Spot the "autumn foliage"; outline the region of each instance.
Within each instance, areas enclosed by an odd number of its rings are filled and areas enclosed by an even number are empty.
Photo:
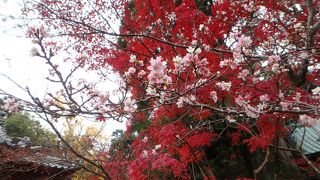
[[[33,54],[52,62],[43,53],[49,49],[53,56],[67,46],[70,57],[66,59],[89,71],[112,69],[120,78],[118,93],[120,100],[115,102],[109,93],[98,91],[91,86],[85,92],[95,109],[91,109],[97,120],[109,121],[113,120],[126,121],[127,125],[126,132],[111,144],[109,152],[99,152],[103,155],[101,162],[106,172],[105,176],[110,179],[183,179],[266,178],[264,171],[287,178],[290,174],[282,174],[281,168],[290,169],[291,175],[305,173],[293,160],[302,153],[298,146],[289,142],[292,127],[313,126],[319,123],[320,86],[319,72],[320,32],[320,2],[309,0],[276,1],[264,0],[221,0],[217,1],[205,0],[181,0],[169,1],[165,0],[77,1],[54,1],[44,0],[39,3],[31,3],[23,10],[26,14],[33,13],[42,18],[40,30],[31,29],[27,35],[36,39],[35,43],[44,47]],[[77,87],[69,85],[65,90],[66,108],[62,111],[77,115],[88,113],[83,104],[77,104],[68,89]],[[58,68],[52,67],[53,76],[59,72]],[[60,40],[50,39],[51,36],[63,36]],[[120,23],[119,31],[114,28],[113,23]],[[291,159],[283,166],[282,159]],[[278,168],[270,170],[274,162]],[[44,107],[50,109],[52,103]],[[227,169],[235,169],[231,174]],[[103,80],[106,75],[100,74]]]

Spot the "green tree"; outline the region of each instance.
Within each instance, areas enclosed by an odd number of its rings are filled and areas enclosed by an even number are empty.
[[[41,125],[38,121],[31,119],[31,117],[27,114],[18,113],[5,118],[5,124],[4,124],[6,132],[8,135],[14,138],[17,137],[24,137],[26,136],[30,138],[31,142],[35,145],[53,144],[56,140],[56,135],[43,127]]]

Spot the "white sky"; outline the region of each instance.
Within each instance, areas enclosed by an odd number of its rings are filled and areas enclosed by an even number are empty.
[[[32,44],[30,39],[23,37],[23,31],[16,29],[12,29],[12,21],[8,20],[4,22],[1,20],[0,31],[0,72],[10,77],[23,87],[28,86],[33,94],[40,99],[43,99],[47,89],[56,89],[55,85],[49,83],[45,78],[48,74],[48,68],[44,61],[38,58],[30,56],[30,51],[35,44]],[[20,98],[26,98],[28,95],[11,82],[2,76],[0,76],[0,88]],[[4,3],[0,0],[0,14],[5,15],[18,15],[20,9],[19,0],[11,0]],[[124,123],[119,123],[111,121],[108,121],[104,132],[108,137],[115,129],[124,129],[125,127]],[[85,121],[85,125],[90,125],[99,126],[103,123],[98,122]],[[78,73],[81,78],[89,76],[83,73]],[[63,128],[62,124],[58,124],[59,129]],[[111,87],[114,85],[108,84],[107,87]],[[42,122],[44,126],[48,127],[48,125]],[[66,70],[71,68],[69,68],[64,65]],[[90,76],[90,79],[94,79],[95,77]],[[0,16],[0,20],[4,17]]]

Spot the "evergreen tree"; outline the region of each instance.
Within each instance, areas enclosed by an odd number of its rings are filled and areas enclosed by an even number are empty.
[[[13,138],[22,137],[29,137],[32,143],[35,145],[53,144],[56,140],[56,135],[48,130],[41,126],[40,122],[32,119],[28,114],[17,113],[17,114],[12,115],[4,119],[4,126],[7,134]]]

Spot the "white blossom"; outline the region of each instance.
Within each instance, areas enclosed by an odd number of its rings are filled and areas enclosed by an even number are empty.
[[[184,97],[180,97],[177,102],[176,104],[178,108],[182,108],[183,107],[185,98]]]
[[[294,100],[299,102],[301,98],[301,93],[296,93],[295,97],[293,98]]]
[[[233,123],[237,121],[230,116],[227,116],[226,119],[229,123]]]
[[[148,141],[148,137],[145,136],[142,141],[146,143]]]
[[[307,59],[309,56],[307,52],[302,52],[299,57],[302,59]]]
[[[88,59],[89,57],[89,55],[85,52],[81,53],[81,56],[80,57],[84,59]]]
[[[171,13],[167,15],[167,16],[170,22],[171,21],[175,21],[176,20],[176,16],[174,12],[171,12]]]
[[[317,87],[313,89],[312,90],[313,95],[320,95],[320,87]]]
[[[192,95],[188,96],[188,97],[191,102],[194,102],[196,99],[197,98],[193,95]]]
[[[136,55],[130,55],[130,58],[131,59],[128,61],[133,63],[137,61]]]
[[[143,150],[142,155],[143,158],[147,158],[148,156],[148,151],[147,150]]]
[[[202,31],[204,28],[204,24],[200,24],[199,27],[199,31]]]
[[[141,60],[139,62],[138,60],[138,64],[141,66],[144,66],[144,62]]]
[[[302,24],[300,22],[294,25],[294,29],[297,29],[298,30],[302,28]]]
[[[263,111],[266,107],[267,109],[267,104],[263,103],[259,103],[257,106],[258,109],[257,110],[259,113],[262,109]]]
[[[156,95],[156,89],[153,88],[149,86],[146,90],[147,94],[147,95],[151,95],[152,96]]]
[[[179,57],[181,56],[177,56],[173,58],[173,60],[175,68],[174,73],[177,74],[179,73],[177,72],[181,72],[184,71],[185,67],[184,69],[185,58]]]
[[[272,65],[271,69],[274,73],[278,73],[279,72],[278,69],[279,71],[279,66],[281,66],[277,63],[276,63]]]
[[[157,150],[161,148],[161,144],[159,144],[155,146],[156,151]]]
[[[220,88],[225,91],[229,91],[231,87],[231,82],[227,82],[223,81],[221,82],[217,82],[216,85]]]
[[[189,54],[200,54],[202,52],[200,48],[197,48],[190,46],[186,49]]]

